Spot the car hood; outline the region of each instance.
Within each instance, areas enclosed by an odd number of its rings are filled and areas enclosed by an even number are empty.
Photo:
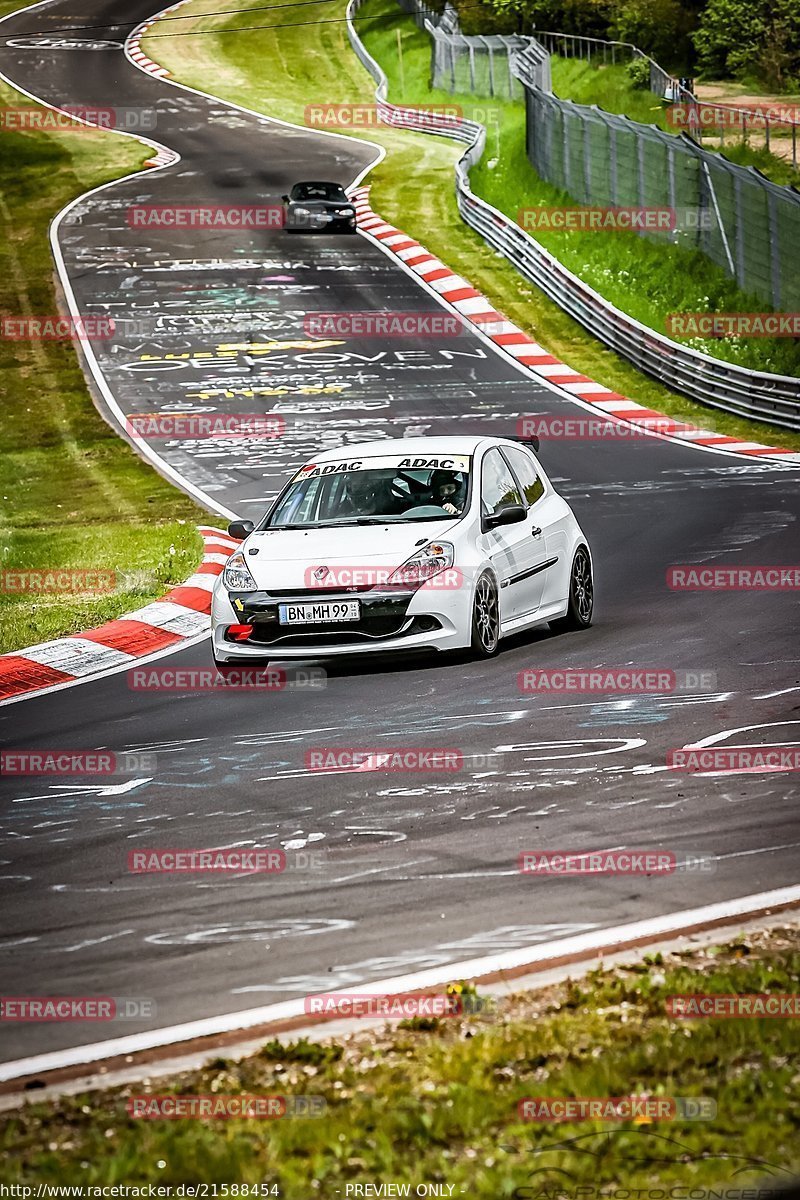
[[[378,525],[301,530],[268,530],[254,533],[247,539],[245,556],[248,568],[260,589],[296,587],[306,588],[310,587],[309,574],[319,567],[376,567],[393,569],[401,565],[428,541],[445,537],[457,522],[449,518],[441,521],[418,522],[406,524],[387,523]],[[255,549],[260,552],[256,555],[249,552]]]

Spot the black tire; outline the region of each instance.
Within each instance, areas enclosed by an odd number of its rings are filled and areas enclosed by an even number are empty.
[[[471,649],[474,655],[481,658],[489,658],[496,654],[499,646],[500,636],[499,600],[496,584],[492,575],[487,571],[480,576],[476,584],[472,613],[471,630]]]
[[[593,613],[593,580],[591,562],[588,550],[585,546],[579,546],[575,553],[571,569],[568,607],[566,616],[549,621],[550,628],[555,632],[564,632],[580,630],[591,626]]]

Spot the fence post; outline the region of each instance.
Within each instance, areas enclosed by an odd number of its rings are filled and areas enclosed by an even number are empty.
[[[474,92],[475,88],[475,74],[474,51],[474,46],[469,42],[468,49],[469,60],[470,80],[470,90]]]
[[[640,133],[637,137],[637,193],[639,206],[644,207],[645,200],[644,189],[645,165],[645,139]],[[641,237],[644,231],[639,229],[637,232]]]
[[[780,243],[778,232],[777,199],[776,194],[770,190],[767,195],[769,218],[768,228],[772,274],[772,306],[775,310],[779,310],[781,305],[781,266]]]
[[[734,181],[735,211],[736,227],[735,233],[736,253],[736,280],[739,287],[745,288],[745,258],[744,225],[742,209],[743,205],[742,186],[742,178],[737,175]]]
[[[591,204],[593,199],[592,184],[592,165],[591,142],[591,121],[588,119],[583,122],[583,175],[584,173],[582,200],[585,204]]]
[[[710,197],[713,205],[728,266],[731,277],[736,278],[736,268],[731,254],[729,242],[717,199],[708,159],[704,155],[701,159],[701,168],[705,176]]]
[[[667,153],[668,177],[669,201],[669,205],[675,217],[675,227],[672,232],[671,239],[674,243],[679,240],[679,234],[676,207],[675,157],[674,147],[670,140],[666,142]]]
[[[572,193],[572,188],[570,182],[571,169],[569,149],[570,149],[570,136],[568,126],[568,110],[565,106],[561,108],[562,130],[563,175],[563,186],[566,191]]]
[[[493,48],[491,44],[487,42],[488,55],[489,89],[490,97],[494,97],[495,95],[494,70],[493,59]]]
[[[615,207],[618,203],[618,166],[617,143],[617,126],[613,121],[609,121],[610,141],[609,145],[610,153],[610,179],[611,201]]]

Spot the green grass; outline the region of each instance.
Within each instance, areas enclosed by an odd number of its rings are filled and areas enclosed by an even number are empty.
[[[347,1183],[412,1184],[452,1184],[454,1197],[553,1197],[590,1185],[622,1195],[625,1188],[741,1188],[779,1185],[800,1168],[800,1115],[793,1100],[800,1043],[797,1022],[790,1019],[672,1019],[665,1014],[668,995],[691,993],[797,993],[800,974],[800,930],[796,927],[743,936],[717,947],[649,957],[627,968],[602,971],[537,992],[512,994],[479,1015],[363,1031],[326,1043],[266,1044],[261,1052],[240,1061],[221,1058],[185,1075],[38,1103],[0,1116],[0,1174],[15,1183],[106,1184],[257,1183],[276,1185],[283,1200],[344,1197]],[[616,1097],[633,1095],[707,1097],[718,1106],[714,1119],[693,1121],[536,1124],[518,1119],[518,1102],[525,1097]],[[317,1118],[273,1120],[139,1120],[127,1117],[126,1099],[141,1094],[321,1096],[326,1110]]]
[[[92,403],[74,346],[68,342],[0,341],[0,394],[4,415],[0,431],[0,550],[2,570],[98,569],[117,573],[116,591],[96,594],[0,594],[3,652],[99,624],[162,595],[165,587],[184,579],[198,560],[201,544],[195,525],[209,516],[141,461],[100,416]],[[68,201],[88,189],[139,168],[151,152],[131,139],[91,131],[19,132],[5,130],[0,133],[0,312],[12,316],[56,314],[53,263],[47,235],[49,221]],[[31,101],[2,84],[0,104],[29,105]],[[0,4],[0,14],[20,5]]]
[[[629,116],[633,120],[667,130],[664,104],[651,91],[632,87],[625,65],[603,64],[597,61],[588,62],[584,60],[551,55],[552,89],[558,97],[586,105],[596,104],[608,112]]]
[[[551,55],[553,90],[558,97],[586,105],[596,104],[607,112],[624,115],[637,122],[654,125],[671,133],[677,132],[666,120],[667,105],[648,90],[636,88],[632,86],[625,66],[593,62]],[[726,135],[726,144],[721,149],[727,159],[740,165],[756,167],[769,178],[778,184],[800,186],[800,172],[792,167],[791,161],[768,152],[763,146],[748,144],[747,139],[735,140],[735,130]],[[706,137],[702,144],[708,149],[718,148]]]
[[[454,200],[453,167],[462,150],[446,140],[394,130],[372,129],[365,136],[387,147],[387,158],[368,176],[373,206],[382,216],[414,236],[488,297],[492,304],[568,364],[622,394],[674,417],[731,436],[768,442],[800,450],[800,435],[702,407],[643,375],[595,339],[541,293],[461,221]],[[313,26],[294,24],[307,19],[303,10],[280,10],[280,30],[249,31],[246,35],[219,31],[241,24],[241,17],[197,16],[216,7],[213,0],[199,0],[179,11],[192,14],[180,30],[207,30],[207,37],[145,36],[148,52],[182,81],[260,111],[303,124],[305,106],[311,103],[371,102],[375,88],[351,50],[343,23]],[[506,128],[519,119],[519,107],[427,90],[431,54],[427,40],[390,0],[372,0],[358,29],[390,77],[390,95],[395,101],[461,103],[467,116],[490,103],[498,118],[491,122],[487,162],[512,134]],[[405,91],[400,92],[396,31],[400,31]],[[643,242],[636,238],[635,252],[640,253]],[[519,204],[508,205],[515,217]]]

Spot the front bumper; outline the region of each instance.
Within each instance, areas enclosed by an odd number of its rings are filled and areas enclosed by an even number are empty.
[[[333,213],[313,212],[307,215],[298,215],[290,209],[286,217],[285,228],[297,232],[356,232],[356,217],[343,217]]]
[[[422,648],[445,650],[460,648],[469,644],[471,633],[471,603],[465,589],[438,592],[426,586],[413,592],[373,590],[327,593],[298,590],[277,595],[264,592],[229,594],[220,581],[215,587],[212,599],[212,625],[214,654],[219,662],[291,658],[311,658],[376,653]],[[358,621],[316,625],[281,625],[278,619],[278,604],[318,600],[351,600],[355,598],[361,602],[361,617]],[[253,632],[246,642],[230,641],[226,635],[230,624],[253,624]]]

